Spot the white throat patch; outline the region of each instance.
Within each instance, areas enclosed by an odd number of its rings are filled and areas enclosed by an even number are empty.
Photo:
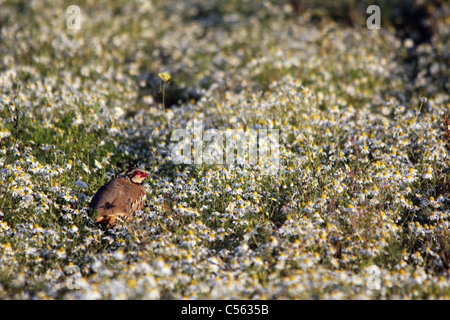
[[[146,177],[141,177],[137,175],[134,175],[131,179],[132,182],[140,184],[145,178]]]

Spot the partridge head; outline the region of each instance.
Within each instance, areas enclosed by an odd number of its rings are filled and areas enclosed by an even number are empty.
[[[96,214],[95,223],[107,226],[115,223],[117,218],[121,217],[126,220],[130,220],[133,213],[138,210],[142,209],[146,196],[146,191],[143,185],[142,186],[143,180],[149,175],[141,168],[137,167],[128,171],[121,177],[111,180],[100,188],[93,197],[89,206],[94,212]]]

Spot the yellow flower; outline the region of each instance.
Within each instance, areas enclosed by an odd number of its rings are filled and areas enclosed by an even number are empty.
[[[171,80],[171,78],[170,74],[163,72],[165,73],[159,73],[158,76],[165,82],[167,82],[170,78]]]

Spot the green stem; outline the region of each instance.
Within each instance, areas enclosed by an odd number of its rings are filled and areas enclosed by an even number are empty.
[[[163,102],[162,100],[163,111],[165,111],[165,80],[163,83]]]

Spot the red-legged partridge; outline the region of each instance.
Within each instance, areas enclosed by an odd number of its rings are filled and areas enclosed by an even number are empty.
[[[124,176],[111,180],[100,188],[93,197],[89,206],[96,214],[95,224],[102,224],[106,226],[114,224],[116,219],[120,216],[126,220],[131,219],[132,214],[136,211],[142,209],[146,196],[146,191],[142,184],[143,180],[149,175],[142,168],[134,168],[126,172]]]

